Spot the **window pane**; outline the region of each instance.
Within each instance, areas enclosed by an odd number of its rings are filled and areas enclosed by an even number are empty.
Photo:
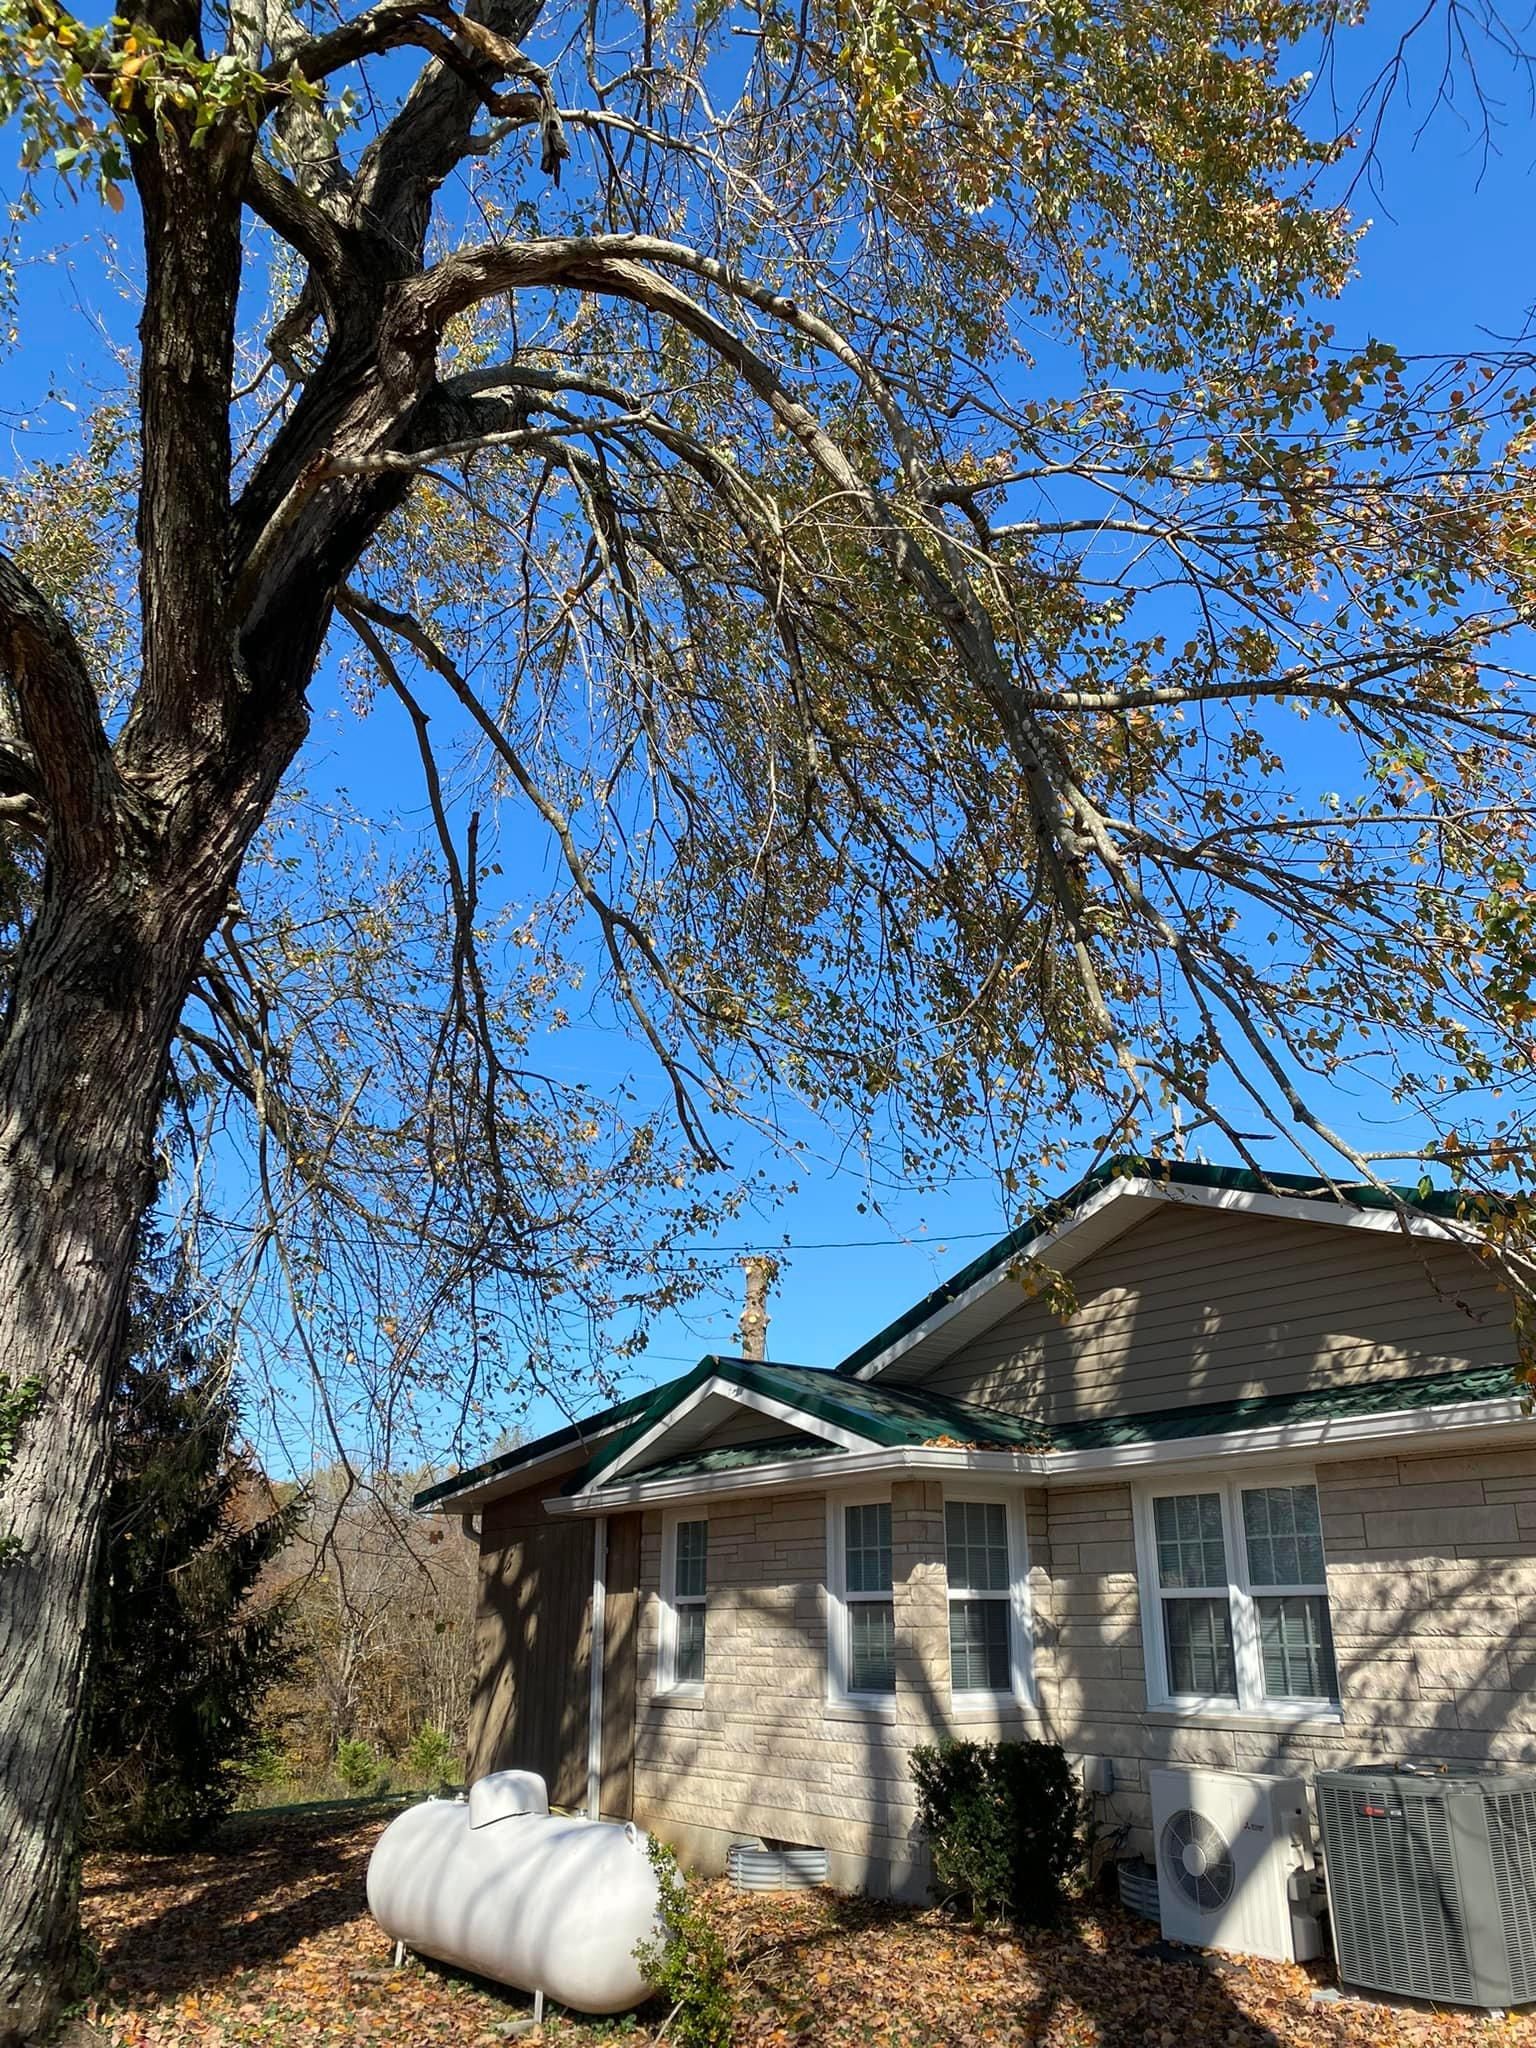
[[[1265,1597],[1257,1601],[1266,1697],[1335,1699],[1337,1684],[1326,1596]]]
[[[894,1692],[894,1614],[892,1602],[866,1601],[848,1607],[850,1650],[848,1683],[850,1692]]]
[[[952,1687],[956,1691],[1008,1692],[1011,1683],[1007,1603],[1000,1600],[970,1600],[950,1602],[951,1670]]]
[[[702,1604],[679,1608],[676,1613],[677,1628],[675,1681],[678,1685],[703,1683],[705,1668],[705,1627],[706,1609]]]
[[[845,1508],[845,1545],[846,1587],[849,1592],[882,1593],[891,1590],[891,1510],[888,1502]]]
[[[1226,1599],[1177,1599],[1162,1602],[1169,1685],[1171,1694],[1236,1697],[1230,1609]]]
[[[677,1524],[674,1595],[678,1597],[702,1597],[707,1591],[707,1560],[708,1524],[706,1520],[694,1520]]]
[[[1158,1498],[1153,1503],[1160,1585],[1170,1589],[1226,1585],[1227,1579],[1220,1494],[1212,1493]]]
[[[1317,1488],[1306,1485],[1245,1490],[1241,1499],[1251,1585],[1323,1584],[1325,1569]]]
[[[1006,1510],[1001,1503],[951,1501],[946,1503],[946,1544],[948,1577],[951,1590],[982,1591],[1006,1591],[1009,1585],[1009,1569]]]

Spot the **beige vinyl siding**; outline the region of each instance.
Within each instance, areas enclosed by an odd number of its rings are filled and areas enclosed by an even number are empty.
[[[935,1392],[1039,1414],[1047,1420],[1291,1392],[1324,1383],[1409,1376],[1512,1358],[1508,1300],[1472,1254],[1454,1245],[1332,1225],[1256,1217],[1168,1204],[1088,1260],[1071,1275],[1080,1306],[1064,1324],[1038,1303],[1021,1306],[922,1381]]]

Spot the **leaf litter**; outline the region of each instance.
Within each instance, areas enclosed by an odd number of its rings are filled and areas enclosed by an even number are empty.
[[[705,1889],[737,1964],[737,2041],[751,2048],[1149,2048],[1536,2048],[1536,2011],[1510,2017],[1313,1998],[1332,1981],[1327,1967],[1160,1955],[1151,1927],[1110,1907],[1079,1906],[1056,1929],[1011,1933],[975,1929],[936,1908],[914,1909],[832,1893],[740,1894],[717,1882]],[[117,2048],[331,2048],[376,2042],[391,2048],[490,2048],[534,2040],[528,1997],[415,1958],[394,1970],[391,1943],[366,1912],[366,1860],[389,1816],[374,1811],[280,1817],[236,1816],[210,1851],[171,1857],[100,1855],[86,1861],[83,1914],[101,1966],[98,1989],[85,2014]],[[550,2014],[541,2037],[554,2048],[665,2044],[665,2011],[656,2006],[614,2022]]]

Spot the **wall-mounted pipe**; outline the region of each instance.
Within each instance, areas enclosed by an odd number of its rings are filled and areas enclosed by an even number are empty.
[[[601,1819],[602,1738],[605,1649],[607,1517],[601,1517],[594,1522],[593,1583],[590,1612],[590,1661],[587,1793],[587,1814],[593,1820]]]

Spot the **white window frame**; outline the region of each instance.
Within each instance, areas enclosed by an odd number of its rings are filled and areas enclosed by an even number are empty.
[[[1262,1598],[1297,1596],[1330,1598],[1324,1545],[1324,1580],[1319,1584],[1251,1587],[1240,1501],[1241,1493],[1270,1487],[1309,1486],[1320,1492],[1313,1469],[1291,1467],[1222,1475],[1212,1472],[1184,1473],[1138,1486],[1133,1503],[1148,1707],[1154,1709],[1215,1718],[1242,1716],[1284,1722],[1342,1718],[1339,1697],[1270,1698],[1265,1693],[1257,1601]],[[1170,1690],[1153,1506],[1155,1499],[1209,1493],[1221,1496],[1227,1587],[1179,1589],[1194,1597],[1218,1597],[1224,1589],[1229,1601],[1236,1695],[1175,1694]]]
[[[826,1572],[825,1583],[827,1618],[827,1696],[831,1707],[878,1718],[895,1718],[895,1684],[890,1692],[852,1691],[847,1683],[851,1660],[849,1605],[889,1598],[895,1616],[894,1570],[895,1566],[894,1516],[892,1512],[892,1585],[889,1594],[848,1594],[846,1583],[846,1540],[845,1511],[853,1506],[892,1505],[889,1487],[828,1495],[827,1500]]]
[[[658,1656],[656,1695],[677,1700],[703,1700],[708,1671],[708,1554],[706,1550],[706,1592],[702,1595],[677,1596],[676,1585],[678,1530],[681,1524],[702,1521],[708,1526],[709,1516],[695,1507],[669,1512],[663,1519]],[[705,1680],[677,1682],[678,1612],[681,1607],[699,1607],[705,1614],[706,1641]]]
[[[1007,1604],[1010,1683],[1008,1690],[974,1689],[952,1690],[952,1704],[958,1713],[1034,1706],[1033,1625],[1025,1500],[1016,1490],[980,1482],[944,1483],[943,1500],[946,1512],[941,1535],[947,1587],[946,1621],[953,1602],[986,1597]],[[948,1587],[947,1558],[947,1505],[951,1501],[1001,1505],[1005,1510],[1008,1551],[1009,1584],[1005,1592],[984,1594]],[[947,1634],[945,1653],[953,1659]]]

